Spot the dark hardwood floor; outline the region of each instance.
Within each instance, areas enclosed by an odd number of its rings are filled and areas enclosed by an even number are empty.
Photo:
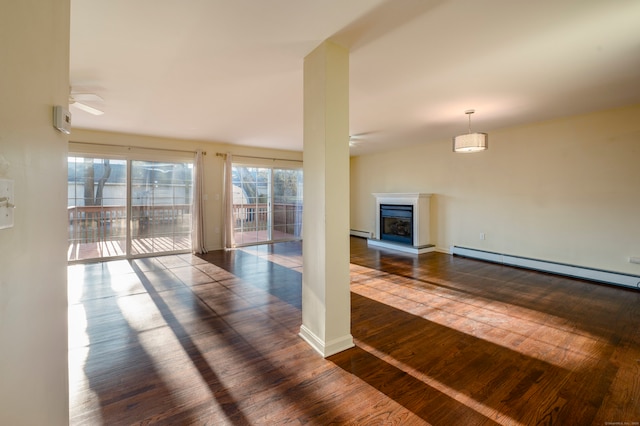
[[[202,257],[186,255],[69,266],[69,338],[71,423],[93,425],[147,424],[248,425],[296,424],[411,425],[640,425],[640,292],[436,253],[417,256],[367,248],[365,239],[351,238],[352,333],[357,346],[324,360],[298,336],[301,319],[301,243],[285,243],[210,253]]]

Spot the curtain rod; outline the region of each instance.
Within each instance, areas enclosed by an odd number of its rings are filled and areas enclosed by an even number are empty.
[[[71,141],[68,143],[79,144],[92,145],[110,147],[117,147],[131,149],[133,148],[138,149],[143,149],[157,151],[179,152],[184,153],[191,153],[195,155],[196,151],[187,150],[183,150],[163,148],[155,148],[139,146],[129,145],[110,144],[102,143],[85,142],[77,141]],[[202,151],[203,155],[207,155],[206,151]]]
[[[276,158],[268,157],[252,156],[242,155],[238,155],[230,154],[234,157],[236,157],[258,159],[277,161],[284,161],[299,162],[303,162],[303,160],[289,159]],[[215,156],[224,157],[228,154],[225,153],[221,153],[217,152]]]

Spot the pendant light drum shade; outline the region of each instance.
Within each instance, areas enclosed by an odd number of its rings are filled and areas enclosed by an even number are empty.
[[[482,151],[488,149],[488,134],[484,133],[471,133],[471,116],[476,110],[468,110],[464,112],[469,116],[469,133],[457,136],[453,138],[453,151],[456,152],[466,153]]]
[[[453,143],[453,150],[456,152],[475,152],[485,150],[488,148],[488,135],[485,133],[470,133],[461,135],[455,137]]]

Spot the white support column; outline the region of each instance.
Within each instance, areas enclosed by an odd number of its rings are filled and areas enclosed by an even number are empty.
[[[331,42],[324,42],[304,59],[304,184],[302,318],[300,336],[322,355],[326,357],[354,346],[350,331],[349,218],[349,153],[348,102],[349,78],[348,49]]]

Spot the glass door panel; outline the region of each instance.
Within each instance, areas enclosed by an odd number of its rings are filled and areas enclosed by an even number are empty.
[[[151,161],[131,161],[131,255],[135,256],[187,250],[191,249],[191,225],[192,163],[159,162]]]
[[[284,240],[301,238],[302,234],[302,216],[303,198],[302,194],[303,182],[302,178],[303,176],[302,170],[296,169],[273,169],[273,231],[272,240]]]
[[[127,169],[125,160],[85,157],[68,157],[68,231],[69,235],[68,254],[68,260],[73,261],[121,256],[126,254]]]
[[[271,178],[270,169],[266,168],[233,166],[232,174],[234,193],[233,207],[234,215],[234,236],[237,245],[241,245],[271,241]]]
[[[288,169],[274,169],[266,167],[248,167],[236,165],[232,168],[234,227],[234,237],[237,245],[243,245],[302,238],[302,170]]]

